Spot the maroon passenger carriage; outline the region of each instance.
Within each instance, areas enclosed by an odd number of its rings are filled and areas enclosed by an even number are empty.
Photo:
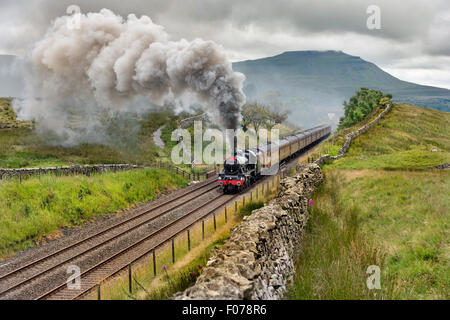
[[[287,136],[274,142],[244,150],[235,150],[233,156],[228,157],[225,161],[223,170],[219,173],[218,182],[224,193],[235,192],[239,192],[252,184],[264,175],[276,174],[280,165],[300,154],[306,148],[320,141],[328,136],[331,132],[331,126],[327,125],[320,125],[313,128]],[[236,137],[233,145],[236,146]]]

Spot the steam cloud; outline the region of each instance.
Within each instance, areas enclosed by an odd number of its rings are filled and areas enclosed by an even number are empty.
[[[202,104],[215,122],[223,128],[236,129],[240,120],[240,108],[246,100],[241,87],[245,77],[240,73],[234,72],[221,47],[213,42],[199,39],[171,41],[162,26],[156,24],[147,16],[137,17],[133,14],[124,19],[107,9],[103,9],[98,13],[81,14],[79,28],[70,28],[74,17],[64,16],[56,19],[42,40],[36,43],[28,62],[30,73],[27,77],[28,98],[23,101],[16,102],[15,108],[20,119],[36,119],[40,129],[53,131],[67,144],[72,144],[82,141],[94,142],[100,139],[108,117],[127,112],[145,112],[150,110],[151,104],[162,105],[168,101],[194,101]],[[73,125],[76,119],[82,119],[82,126]]]

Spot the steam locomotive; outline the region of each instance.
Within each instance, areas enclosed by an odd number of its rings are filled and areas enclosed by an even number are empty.
[[[234,154],[225,160],[223,170],[219,173],[218,182],[224,193],[239,192],[254,183],[264,175],[269,175],[277,172],[279,166],[296,156],[307,147],[315,143],[328,136],[331,131],[331,126],[327,125],[320,125],[304,131],[287,136],[281,139],[276,142],[272,142],[265,145],[259,146],[244,150],[236,150],[237,140],[235,136],[234,141]]]

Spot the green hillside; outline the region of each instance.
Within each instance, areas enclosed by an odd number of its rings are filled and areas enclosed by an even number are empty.
[[[362,135],[353,140],[348,154],[342,159],[333,163],[330,167],[342,169],[378,169],[395,170],[400,169],[413,170],[430,168],[450,161],[450,113],[446,113],[404,104],[396,104],[392,111],[387,114],[367,135]]]
[[[356,90],[362,87],[380,90],[387,94],[392,94],[395,102],[403,102],[450,112],[450,90],[428,86],[419,85],[400,80],[385,72],[375,65],[358,57],[335,51],[293,51],[262,59],[238,62],[233,64],[233,69],[246,75],[245,86],[244,90],[249,99],[255,99],[270,102],[276,100],[282,101],[292,112],[292,116],[303,125],[329,121],[327,113],[337,113],[336,121],[342,114],[341,104],[353,95]]]
[[[132,119],[128,122],[111,124],[111,137],[114,143],[106,141],[104,145],[82,143],[76,146],[64,147],[52,143],[52,136],[48,134],[37,134],[34,125],[30,122],[18,121],[11,105],[11,98],[0,98],[0,168],[7,168],[58,166],[77,164],[120,163],[148,164],[162,157],[167,157],[169,150],[160,150],[153,142],[152,133],[166,123],[174,123],[178,117],[170,110],[152,113],[138,119]],[[133,128],[139,128],[137,133]]]
[[[291,291],[291,299],[448,299],[450,290],[450,196],[450,170],[432,169],[435,165],[450,161],[450,114],[439,111],[402,104],[396,104],[389,113],[367,132],[353,140],[348,153],[343,158],[323,167],[326,178],[325,183],[313,198],[313,209],[305,245],[298,259],[296,282]],[[366,286],[368,265],[380,266],[381,273],[381,290],[368,290]]]

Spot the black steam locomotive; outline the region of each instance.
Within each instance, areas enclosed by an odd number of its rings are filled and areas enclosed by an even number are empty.
[[[331,131],[331,126],[327,125],[321,125],[301,132],[287,136],[277,141],[245,150],[236,150],[236,136],[234,143],[234,156],[229,157],[225,160],[223,170],[219,173],[218,182],[224,193],[238,192],[246,188],[264,175],[270,175],[276,173],[280,165],[296,156],[307,147],[328,136]]]

